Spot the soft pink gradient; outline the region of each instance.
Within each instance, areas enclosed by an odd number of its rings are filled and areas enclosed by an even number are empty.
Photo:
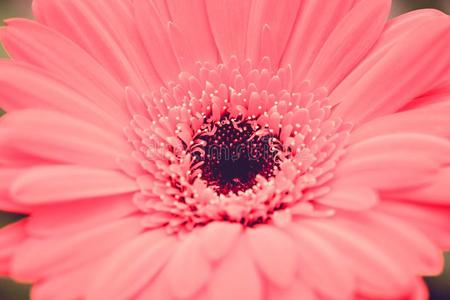
[[[8,112],[0,121],[0,209],[30,215],[0,231],[0,273],[16,280],[33,283],[32,300],[87,299],[204,300],[427,299],[427,292],[420,276],[438,274],[443,267],[442,251],[450,248],[450,18],[436,10],[420,10],[389,20],[390,0],[275,1],[209,0],[204,1],[166,0],[93,0],[34,0],[33,7],[37,21],[10,19],[0,33],[1,40],[12,59],[0,61],[0,106]],[[243,194],[219,196],[197,177],[185,145],[191,145],[204,117],[217,122],[226,110],[233,116],[253,117],[267,130],[276,134],[289,152],[275,176],[267,180],[260,178],[256,187]]]

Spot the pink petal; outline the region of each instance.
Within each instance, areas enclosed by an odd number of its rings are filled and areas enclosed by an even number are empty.
[[[450,94],[450,81],[448,81],[437,85],[430,90],[409,102],[400,110],[409,110],[418,108],[433,107],[435,106],[433,104],[445,106],[449,100]],[[450,70],[442,77],[450,78]]]
[[[10,267],[11,260],[15,253],[18,247],[23,243],[26,238],[25,225],[25,221],[20,221],[15,223],[8,225],[0,230],[0,275],[8,275]]]
[[[225,256],[233,247],[239,236],[242,231],[242,226],[238,224],[229,223],[223,222],[212,222],[202,229],[199,235],[201,245],[204,251],[208,258],[214,261],[219,260]]]
[[[411,201],[419,203],[424,203],[446,205],[450,205],[450,168],[447,167],[440,170],[438,174],[435,175],[430,183],[420,187],[414,189],[403,191],[397,193],[389,194],[389,197],[398,199]]]
[[[247,230],[246,234],[252,253],[253,258],[264,275],[272,282],[281,287],[286,287],[292,284],[299,266],[295,246],[291,238],[280,230],[268,225],[263,225],[255,228]]]
[[[181,241],[167,267],[169,284],[173,296],[178,299],[189,299],[199,291],[208,281],[211,276],[211,268],[210,264],[206,259],[201,251],[198,237],[191,233],[187,240]]]
[[[59,80],[40,69],[11,61],[0,61],[0,106],[7,111],[11,111],[28,108],[45,108],[68,113],[72,116],[107,128],[111,131],[117,133],[121,133],[124,123],[121,124],[109,114],[94,104],[89,100]]]
[[[104,266],[105,258],[102,258],[93,262],[89,262],[73,270],[62,273],[55,276],[51,276],[34,284],[32,287],[30,294],[30,298],[34,300],[60,300],[61,298],[68,299],[82,299],[86,293],[86,289],[90,286],[96,277],[95,274]]]
[[[364,0],[356,3],[352,9],[339,23],[330,35],[317,56],[309,72],[307,77],[315,85],[333,88],[355,67],[371,48],[383,30],[391,8],[391,0],[385,0],[376,1],[368,0]]]
[[[167,2],[172,20],[182,31],[183,35],[188,42],[190,47],[194,53],[196,60],[205,61],[212,63],[217,63],[217,51],[209,25],[208,17],[206,13],[206,9],[204,1],[197,0],[188,2],[183,0],[171,0]]]
[[[135,181],[129,178],[120,172],[68,165],[49,166],[35,167],[30,169],[16,179],[12,185],[11,189],[11,193],[14,199],[22,203],[35,204],[68,201],[84,198],[100,197],[137,191],[138,187]]]
[[[358,281],[357,290],[369,293],[372,297],[397,297],[408,291],[412,283],[412,279],[413,275],[396,263],[394,258],[383,250],[383,245],[378,242],[352,230],[351,227],[336,224],[334,220],[332,222],[316,221],[312,220],[302,222],[303,225],[315,231],[333,244],[341,253],[345,253],[345,258],[347,266],[354,272]]]
[[[209,299],[212,300],[228,300],[232,299],[259,300],[263,300],[263,288],[260,276],[250,258],[250,255],[245,248],[244,240],[240,240],[229,256],[220,262],[211,279],[208,287]]]
[[[355,287],[355,281],[354,274],[349,270],[344,257],[347,253],[342,253],[329,241],[321,233],[303,226],[301,221],[297,224],[289,229],[296,241],[299,258],[300,274],[301,280],[317,293],[331,298],[335,297],[339,299],[350,299],[354,293]]]
[[[169,20],[164,18],[163,14],[158,11],[158,7],[152,2],[145,0],[135,0],[133,4],[134,10],[134,14],[138,31],[144,44],[147,53],[160,77],[164,80],[170,80],[176,77],[180,71],[177,59],[172,47],[167,30],[167,25]]]
[[[0,129],[0,143],[3,161],[7,164],[21,164],[25,157],[42,158],[44,162],[49,160],[70,163],[107,168],[118,169],[117,156],[126,155],[132,151],[124,139],[104,129],[83,121],[58,112],[34,109],[29,109],[9,113],[2,118]],[[7,149],[5,154],[3,149]]]
[[[414,226],[412,226],[400,218],[375,210],[363,215],[347,216],[342,219],[341,224],[347,225],[355,231],[374,241],[381,236],[383,237],[382,247],[384,252],[395,258],[397,264],[412,274],[433,275],[439,274],[442,270],[443,263],[443,259],[441,251],[430,239]],[[409,249],[406,253],[403,249]]]
[[[393,18],[388,21],[382,34],[378,40],[376,46],[374,50],[385,47],[390,44],[396,42],[404,36],[404,35],[414,31],[424,24],[436,18],[446,16],[446,14],[438,10],[434,9],[420,9],[405,13]]]
[[[371,208],[378,203],[378,196],[376,192],[370,188],[349,185],[347,186],[338,186],[332,187],[332,190],[323,197],[317,200],[318,203],[336,208],[348,210],[366,210]]]
[[[115,251],[106,261],[102,269],[97,275],[93,287],[88,294],[88,299],[97,300],[120,299],[130,299],[150,282],[164,266],[172,254],[175,249],[175,237],[167,236],[162,229],[157,231],[150,231],[142,234]]]
[[[447,140],[433,136],[421,134],[391,134],[368,139],[359,143],[352,145],[348,150],[345,157],[339,164],[336,169],[336,173],[337,183],[344,184],[358,184],[378,189],[387,190],[392,190],[419,185],[431,181],[433,176],[439,169],[441,165],[447,162],[450,149],[450,144]],[[389,152],[385,151],[389,148]]]
[[[321,299],[302,279],[298,279],[286,289],[273,289],[267,298],[270,300],[315,300]]]
[[[410,110],[380,117],[363,124],[354,131],[350,136],[350,142],[355,143],[368,138],[388,134],[402,133],[411,132],[429,134],[450,138],[450,133],[447,128],[450,128],[450,120],[448,116],[450,113],[450,103],[444,102],[442,103],[429,106],[419,109]],[[442,97],[447,99],[447,97]]]
[[[246,55],[246,39],[248,27],[248,23],[251,6],[251,1],[231,0],[206,0],[206,9],[214,39],[221,57],[222,61],[227,62],[231,56],[236,56],[239,60],[244,60]]]
[[[147,57],[140,39],[132,13],[132,3],[128,1],[118,1],[100,0],[93,2],[87,1],[36,0],[33,4],[39,21],[57,30],[79,45],[98,61],[120,82],[124,85],[130,85],[142,92],[161,85],[159,78]]]
[[[301,9],[299,13],[282,60],[282,65],[290,64],[294,73],[293,81],[299,83],[306,79],[306,75],[308,70],[314,61],[318,53],[333,30],[340,21],[351,9],[355,0],[328,0],[327,5],[323,5],[320,1],[310,0],[304,0]]]
[[[3,167],[0,171],[0,210],[2,211],[22,213],[26,213],[30,211],[30,208],[20,204],[14,202],[10,195],[10,187],[12,183],[19,176],[23,173],[23,169],[8,169]]]
[[[450,250],[450,241],[448,233],[450,232],[450,223],[448,217],[450,213],[450,207],[446,206],[431,206],[406,202],[389,201],[387,200],[380,203],[379,210],[396,217],[422,231],[442,249],[445,250]]]
[[[140,222],[140,218],[135,217],[111,222],[105,225],[96,227],[86,231],[66,236],[43,239],[30,238],[17,249],[12,262],[11,273],[15,278],[27,281],[34,280],[56,273],[65,272],[82,264],[99,258],[107,254],[121,244],[127,242],[132,238],[140,233],[142,229]]]
[[[122,88],[101,65],[75,44],[58,33],[45,26],[33,21],[22,19],[7,20],[7,26],[1,34],[1,39],[10,56],[15,60],[25,62],[42,68],[50,72],[59,78],[63,78],[65,82],[78,92],[123,123],[127,118],[122,100]]]
[[[289,40],[290,35],[296,20],[297,15],[301,6],[302,1],[298,0],[284,1],[269,0],[265,1],[253,1],[248,22],[248,29],[246,47],[247,58],[258,63],[269,50],[272,54],[270,58],[274,66],[278,66],[279,62]],[[262,47],[263,26],[268,26],[273,37],[274,43],[270,44],[266,47]]]
[[[347,121],[358,123],[383,115],[397,111],[410,100],[426,92],[432,86],[439,82],[443,71],[447,68],[450,57],[448,53],[449,33],[450,24],[447,17],[433,19],[416,30],[407,34],[391,47],[382,48],[384,52],[382,58],[379,51],[368,56],[336,89],[331,95],[333,102],[341,104],[334,110],[335,115],[341,116]],[[439,64],[435,59],[439,57]]]
[[[96,199],[87,199],[84,201],[80,201],[56,204],[34,208],[31,215],[27,220],[27,232],[31,235],[37,237],[62,236],[72,234],[108,223],[122,218],[136,212],[138,208],[132,203],[132,195],[127,194],[118,196],[108,196],[104,198]]]

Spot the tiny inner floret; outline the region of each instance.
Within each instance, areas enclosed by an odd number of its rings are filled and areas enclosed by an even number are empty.
[[[194,139],[195,142],[191,148],[191,152],[193,157],[193,166],[200,171],[199,176],[212,188],[219,194],[227,195],[231,192],[234,193],[243,192],[251,188],[257,183],[256,178],[258,174],[267,179],[273,177],[275,171],[279,168],[281,161],[279,154],[282,150],[282,146],[279,140],[265,128],[261,127],[254,118],[249,118],[245,119],[241,117],[233,118],[225,115],[220,121],[204,124]]]

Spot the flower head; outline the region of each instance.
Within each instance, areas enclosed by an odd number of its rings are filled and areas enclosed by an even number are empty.
[[[0,209],[25,214],[26,218],[1,230],[0,273],[33,284],[32,299],[156,299],[237,299],[247,300],[328,299],[424,299],[428,296],[419,276],[438,273],[442,266],[441,250],[449,249],[450,123],[450,21],[447,15],[433,10],[420,10],[388,21],[389,0],[271,1],[214,0],[182,1],[34,0],[33,7],[37,21],[10,19],[0,35],[0,39],[13,59],[0,62],[0,105],[8,112],[0,121]]]

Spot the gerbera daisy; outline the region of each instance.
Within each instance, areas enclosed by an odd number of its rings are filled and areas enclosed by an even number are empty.
[[[0,209],[27,216],[0,231],[0,273],[19,281],[33,283],[32,300],[189,299],[202,300],[427,299],[427,292],[419,276],[440,273],[442,266],[442,250],[450,249],[450,18],[436,10],[419,10],[388,21],[390,0],[301,0],[293,1],[265,0],[252,1],[234,0],[34,0],[33,7],[37,21],[12,19],[1,32],[1,40],[12,59],[0,62],[0,106],[8,112],[0,121]]]

